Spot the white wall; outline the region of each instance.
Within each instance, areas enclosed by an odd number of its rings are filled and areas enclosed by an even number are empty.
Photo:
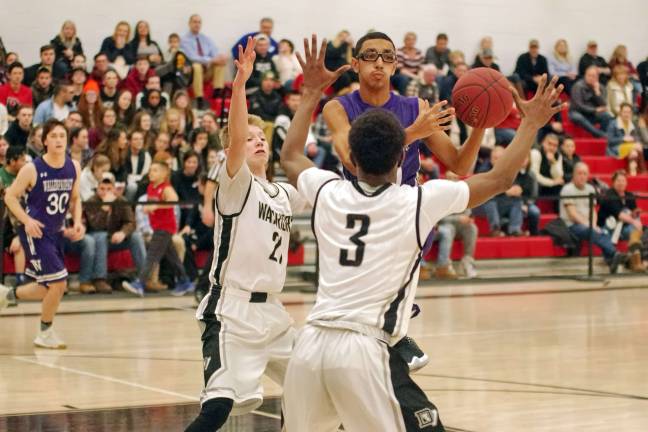
[[[405,31],[414,30],[419,34],[419,48],[424,49],[433,44],[437,32],[449,33],[451,48],[464,50],[469,61],[473,59],[480,37],[490,35],[494,38],[496,54],[504,72],[512,71],[517,55],[526,50],[529,38],[539,38],[543,54],[551,52],[555,39],[565,37],[570,44],[574,60],[578,60],[588,39],[598,40],[600,53],[607,58],[617,43],[627,44],[631,60],[636,64],[648,56],[648,0],[425,0],[301,0],[248,0],[244,1],[210,0],[0,0],[1,25],[0,34],[9,50],[17,51],[26,65],[37,61],[39,46],[46,43],[58,33],[61,23],[67,18],[75,21],[87,54],[91,56],[97,52],[102,39],[111,33],[117,21],[125,19],[134,24],[139,19],[149,20],[154,39],[164,48],[168,34],[172,32],[185,33],[189,14],[196,12],[202,14],[204,31],[214,39],[220,48],[228,50],[242,33],[257,29],[259,17],[269,15],[275,19],[275,38],[287,37],[295,42],[314,31],[322,36],[333,37],[338,30],[345,28],[351,31],[356,40],[365,32],[372,28],[387,32],[399,45]]]

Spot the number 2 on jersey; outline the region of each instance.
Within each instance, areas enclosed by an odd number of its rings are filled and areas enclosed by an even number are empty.
[[[269,257],[270,260],[277,262],[280,264],[282,263],[282,256],[280,252],[279,257],[279,259],[275,256],[282,243],[282,239],[281,235],[277,232],[273,233],[272,241],[275,242],[275,246],[270,256]]]
[[[361,265],[363,260],[364,255],[365,243],[360,239],[368,233],[370,219],[368,215],[358,214],[348,214],[346,228],[349,229],[354,229],[357,221],[361,222],[359,231],[352,235],[349,239],[353,244],[357,246],[354,259],[349,259],[349,249],[341,249],[339,260],[340,265],[345,266],[351,266],[356,267]]]

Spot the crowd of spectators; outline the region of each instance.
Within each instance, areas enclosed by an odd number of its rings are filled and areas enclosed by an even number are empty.
[[[52,117],[64,121],[69,130],[69,153],[83,168],[80,180],[87,232],[80,242],[66,241],[66,250],[81,253],[81,292],[110,292],[106,261],[108,251],[128,248],[140,273],[132,278],[154,292],[198,275],[194,252],[210,247],[213,220],[201,218],[203,193],[210,171],[213,178],[226,156],[218,132],[227,120],[227,67],[250,36],[256,38],[254,73],[247,84],[249,110],[263,119],[266,135],[273,148],[272,174],[293,115],[300,104],[301,71],[292,40],[273,38],[274,24],[271,18],[262,18],[258,30],[244,34],[230,52],[220,52],[214,40],[203,31],[202,18],[196,14],[189,17],[186,34],[169,34],[164,48],[154,39],[154,30],[147,21],[117,23],[112,34],[105,38],[98,53],[86,53],[73,21],[65,21],[51,41],[40,48],[38,63],[27,66],[21,63],[21,53],[10,52],[0,41],[0,180],[5,188],[25,162],[43,154],[42,124]],[[623,45],[617,46],[608,62],[598,54],[597,42],[591,40],[576,65],[565,39],[559,39],[546,57],[541,52],[538,40],[532,39],[507,77],[524,98],[534,92],[542,74],[557,75],[569,98],[568,119],[594,136],[608,139],[607,155],[628,160],[628,173],[616,173],[613,199],[626,203],[622,180],[644,172],[648,146],[648,59],[634,68]],[[481,215],[487,219],[491,236],[532,236],[540,234],[538,198],[587,194],[587,166],[581,162],[573,139],[565,134],[564,119],[559,114],[539,134],[537,143],[512,188],[471,212],[445,218],[438,226],[439,253],[435,273],[438,278],[456,278],[449,256],[456,236],[464,240],[463,274],[475,277],[474,255],[477,233],[474,216]],[[409,96],[417,96],[431,103],[450,99],[454,85],[470,68],[485,67],[500,71],[492,37],[483,37],[474,60],[469,64],[463,51],[450,49],[448,34],[439,33],[432,47],[421,49],[415,32],[407,32],[396,52],[398,68],[391,81],[395,92]],[[513,138],[520,123],[520,114],[514,106],[508,118],[485,136],[475,172],[488,170]],[[340,167],[322,114],[316,115],[303,151],[320,167],[336,171]],[[636,204],[612,208],[603,220],[599,217],[595,238],[613,269],[619,261],[606,220],[613,216],[638,231]],[[325,64],[331,71],[351,62],[354,42],[349,31],[342,30],[328,42]],[[556,210],[575,236],[585,239],[589,234],[582,223],[582,200],[555,200]],[[343,74],[327,92],[329,98],[358,89],[357,75],[351,70]],[[20,246],[7,223],[5,247],[13,255],[19,276],[25,264]],[[438,179],[443,171],[428,154],[422,154],[421,176]],[[456,120],[449,134],[457,145],[466,140],[470,128]],[[149,200],[189,202],[196,205],[144,205],[134,208],[124,204]],[[622,228],[620,237],[631,238],[632,228]],[[145,259],[153,251],[155,260]]]

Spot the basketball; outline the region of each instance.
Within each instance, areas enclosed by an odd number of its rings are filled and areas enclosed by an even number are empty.
[[[499,72],[491,68],[481,67],[469,71],[457,81],[452,93],[452,103],[455,109],[457,118],[469,126],[479,128],[488,128],[497,126],[508,116],[513,104],[513,98],[508,87],[509,83],[506,77]]]

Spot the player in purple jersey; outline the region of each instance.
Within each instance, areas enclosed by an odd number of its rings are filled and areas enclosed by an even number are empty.
[[[451,109],[444,109],[445,100],[431,107],[420,98],[398,96],[390,91],[390,78],[396,71],[397,62],[395,45],[385,33],[372,32],[359,39],[356,45],[351,65],[359,77],[360,90],[328,102],[323,109],[323,115],[331,133],[334,147],[343,164],[345,179],[355,179],[356,169],[350,157],[348,135],[352,121],[368,109],[381,108],[392,112],[400,121],[406,132],[405,155],[399,174],[399,182],[403,184],[416,185],[416,178],[420,166],[419,149],[422,145],[426,145],[448,169],[460,175],[468,175],[473,168],[484,133],[484,129],[474,129],[471,135],[460,149],[455,148],[446,133],[455,112]],[[409,364],[411,370],[416,370],[425,366],[429,360],[412,339],[406,337],[395,347]],[[426,242],[426,249],[431,244],[432,236]],[[417,307],[413,314],[418,313]]]
[[[64,342],[57,336],[52,327],[53,320],[63,295],[66,290],[68,274],[64,264],[63,243],[63,232],[66,215],[71,207],[73,216],[72,241],[79,241],[83,234],[81,198],[79,192],[79,181],[80,165],[66,156],[67,138],[67,130],[62,122],[55,120],[48,120],[43,126],[43,141],[46,147],[45,154],[26,165],[20,170],[14,183],[6,190],[5,199],[6,205],[22,225],[17,229],[25,252],[28,265],[25,274],[35,281],[12,290],[0,285],[0,309],[12,300],[42,300],[41,324],[40,331],[33,343],[38,347],[56,349],[62,349],[66,347]],[[26,208],[21,207],[20,200],[25,195]]]

